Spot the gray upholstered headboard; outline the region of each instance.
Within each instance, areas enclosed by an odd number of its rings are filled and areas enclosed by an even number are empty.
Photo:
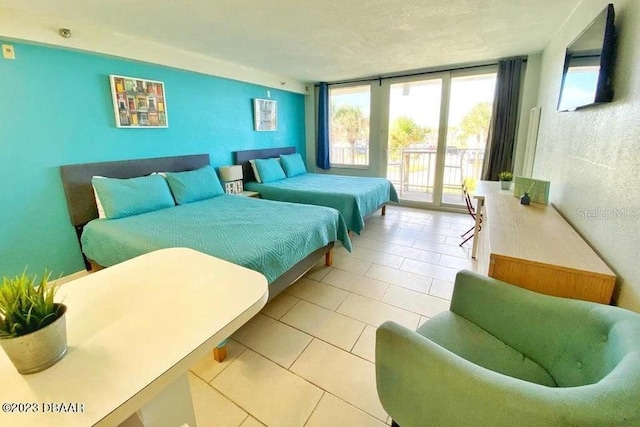
[[[130,178],[142,176],[157,172],[177,172],[197,169],[209,164],[209,154],[204,154],[146,159],[67,165],[60,167],[63,185],[71,221],[80,236],[83,225],[98,217],[97,209],[91,179],[94,175],[115,178]]]
[[[295,147],[281,147],[279,148],[263,149],[239,151],[234,152],[234,163],[237,165],[241,165],[243,170],[243,182],[245,183],[255,181],[255,177],[249,161],[255,159],[264,159],[273,157],[277,157],[282,154],[290,154],[295,153]]]

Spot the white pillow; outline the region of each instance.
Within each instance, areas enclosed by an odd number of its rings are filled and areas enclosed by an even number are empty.
[[[94,193],[95,200],[98,212],[98,218],[106,218],[106,215],[103,207],[97,192],[94,186],[92,184],[92,186]],[[97,178],[102,179],[106,177],[101,176],[94,176],[91,178]]]
[[[249,160],[251,166],[254,173],[255,178],[258,183],[262,183],[258,170],[255,164],[255,160]]]

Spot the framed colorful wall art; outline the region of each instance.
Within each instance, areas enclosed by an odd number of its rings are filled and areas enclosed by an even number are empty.
[[[116,124],[117,128],[168,128],[167,108],[165,91],[163,82],[124,76],[110,75],[111,88]]]

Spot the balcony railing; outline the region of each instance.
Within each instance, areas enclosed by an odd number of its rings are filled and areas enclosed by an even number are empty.
[[[330,163],[333,165],[358,165],[365,166],[369,164],[369,150],[368,146],[360,145],[344,147],[346,146],[338,146],[332,145],[330,152]]]
[[[435,183],[436,149],[403,149],[400,154],[399,161],[390,161],[387,166],[387,176],[394,184],[400,195],[410,199],[425,200],[424,194],[433,195]],[[448,147],[446,152],[443,182],[443,196],[445,202],[458,204],[463,202],[460,197],[446,197],[448,196],[461,196],[461,185],[466,178],[479,179],[484,158],[484,149],[463,149]]]
[[[401,197],[412,200],[427,201],[432,201],[435,184],[436,158],[436,149],[407,148],[400,151],[396,158],[390,158],[387,167],[387,177],[395,186]],[[479,180],[481,173],[484,156],[484,149],[464,149],[448,147],[446,151],[443,184],[443,202],[463,205],[461,186],[464,180],[468,178]],[[354,165],[365,166],[369,164],[369,147],[357,147],[331,146],[330,161],[332,165]]]

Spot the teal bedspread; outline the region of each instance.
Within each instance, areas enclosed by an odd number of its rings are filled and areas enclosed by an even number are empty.
[[[340,240],[347,249],[352,250],[345,223],[339,212],[333,209],[289,203],[276,202],[232,195],[222,195],[211,199],[118,219],[96,219],[85,225],[81,239],[83,250],[87,257],[106,267],[113,265],[154,250],[171,247],[188,247],[246,267],[264,274],[270,283],[283,273],[315,250],[333,241]]]
[[[357,177],[308,173],[265,184],[254,182],[247,183],[244,189],[259,192],[262,198],[274,200],[308,204],[331,207],[340,211],[346,222],[348,229],[358,233],[364,228],[364,218],[375,211],[383,204],[390,201],[398,202],[398,197],[395,189],[389,180],[381,178]]]

